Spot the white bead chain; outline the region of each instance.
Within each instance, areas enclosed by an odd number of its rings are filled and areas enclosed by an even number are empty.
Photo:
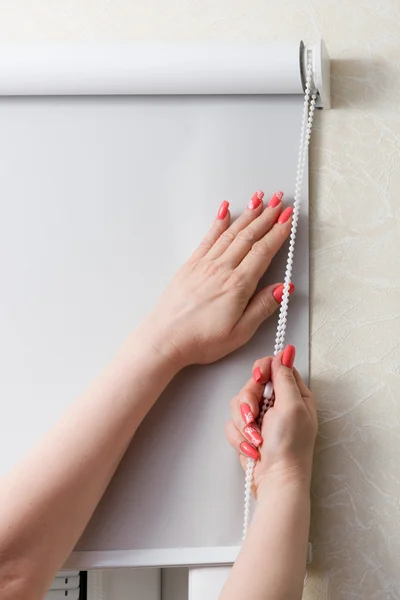
[[[275,356],[284,348],[289,300],[289,292],[292,275],[293,262],[295,242],[298,224],[303,178],[311,135],[317,94],[313,84],[312,67],[310,61],[307,65],[306,82],[298,161],[293,208],[292,225],[291,230],[282,297],[276,335],[274,352]],[[243,536],[243,541],[247,534],[250,516],[250,506],[251,490],[256,462],[254,459],[248,459],[245,480]],[[274,394],[272,383],[268,382],[265,387],[263,396],[264,400],[257,422],[261,429],[263,419],[268,409],[272,407],[274,402]]]

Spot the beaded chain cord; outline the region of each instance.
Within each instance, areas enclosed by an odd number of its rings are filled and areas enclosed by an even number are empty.
[[[295,242],[298,223],[303,179],[310,140],[316,103],[317,92],[314,88],[311,61],[307,65],[305,93],[298,161],[294,199],[292,223],[282,299],[277,328],[274,351],[275,356],[284,348],[289,300],[289,287],[292,280],[292,272]],[[243,535],[243,541],[247,534],[250,516],[250,500],[256,462],[254,459],[248,459],[245,480]],[[257,425],[261,428],[264,416],[274,403],[274,393],[272,382],[268,382],[265,387],[263,395],[264,401],[257,421]]]

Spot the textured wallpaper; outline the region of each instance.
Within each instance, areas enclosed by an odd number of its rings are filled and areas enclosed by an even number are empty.
[[[91,0],[0,0],[0,41],[56,40],[199,39],[302,39],[308,43],[322,35],[332,58],[332,111],[318,112],[311,154],[311,317],[312,321],[311,358],[312,387],[319,399],[320,430],[315,460],[312,531],[314,558],[304,596],[307,600],[400,599],[400,169],[400,0]]]

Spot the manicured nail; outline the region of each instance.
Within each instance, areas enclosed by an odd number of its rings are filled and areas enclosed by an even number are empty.
[[[268,207],[273,208],[277,207],[280,203],[283,197],[283,192],[279,191],[273,195],[268,204]]]
[[[243,420],[246,425],[248,425],[254,422],[255,418],[251,410],[249,405],[245,403],[241,403],[240,405],[240,409]]]
[[[282,301],[283,296],[284,284],[282,284],[278,286],[273,290],[273,296],[276,302],[280,304]],[[290,283],[289,286],[289,295],[290,295],[295,291],[295,287],[294,284]]]
[[[260,367],[256,367],[253,371],[253,378],[256,383],[261,383],[262,381],[262,375]]]
[[[224,200],[221,205],[218,212],[217,217],[220,221],[221,220],[225,219],[226,216],[228,211],[229,206],[229,202],[225,200]]]
[[[253,460],[257,460],[261,457],[260,456],[259,452],[252,446],[247,442],[242,442],[240,446],[240,448],[243,453],[249,457],[255,459]]]
[[[256,209],[261,203],[263,199],[264,195],[264,191],[258,190],[260,191],[255,192],[252,197],[248,205],[248,208],[252,210]]]
[[[283,224],[287,222],[290,218],[293,212],[293,208],[291,207],[287,207],[281,214],[277,222],[279,223],[277,224]]]
[[[293,366],[295,358],[296,350],[294,346],[292,345],[287,345],[283,353],[282,358],[282,365],[283,365],[291,369]]]
[[[259,433],[255,428],[250,426],[246,426],[244,429],[244,432],[249,439],[250,441],[256,448],[262,444],[263,440],[262,436]]]

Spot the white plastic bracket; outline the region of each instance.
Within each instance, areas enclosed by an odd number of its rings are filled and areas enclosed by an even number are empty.
[[[313,70],[313,77],[315,85],[318,91],[317,103],[316,105],[318,108],[331,109],[330,80],[330,59],[324,41],[321,39],[315,43],[304,46],[301,59],[302,61],[301,65],[302,73],[306,73],[306,67],[309,59],[311,59]]]

